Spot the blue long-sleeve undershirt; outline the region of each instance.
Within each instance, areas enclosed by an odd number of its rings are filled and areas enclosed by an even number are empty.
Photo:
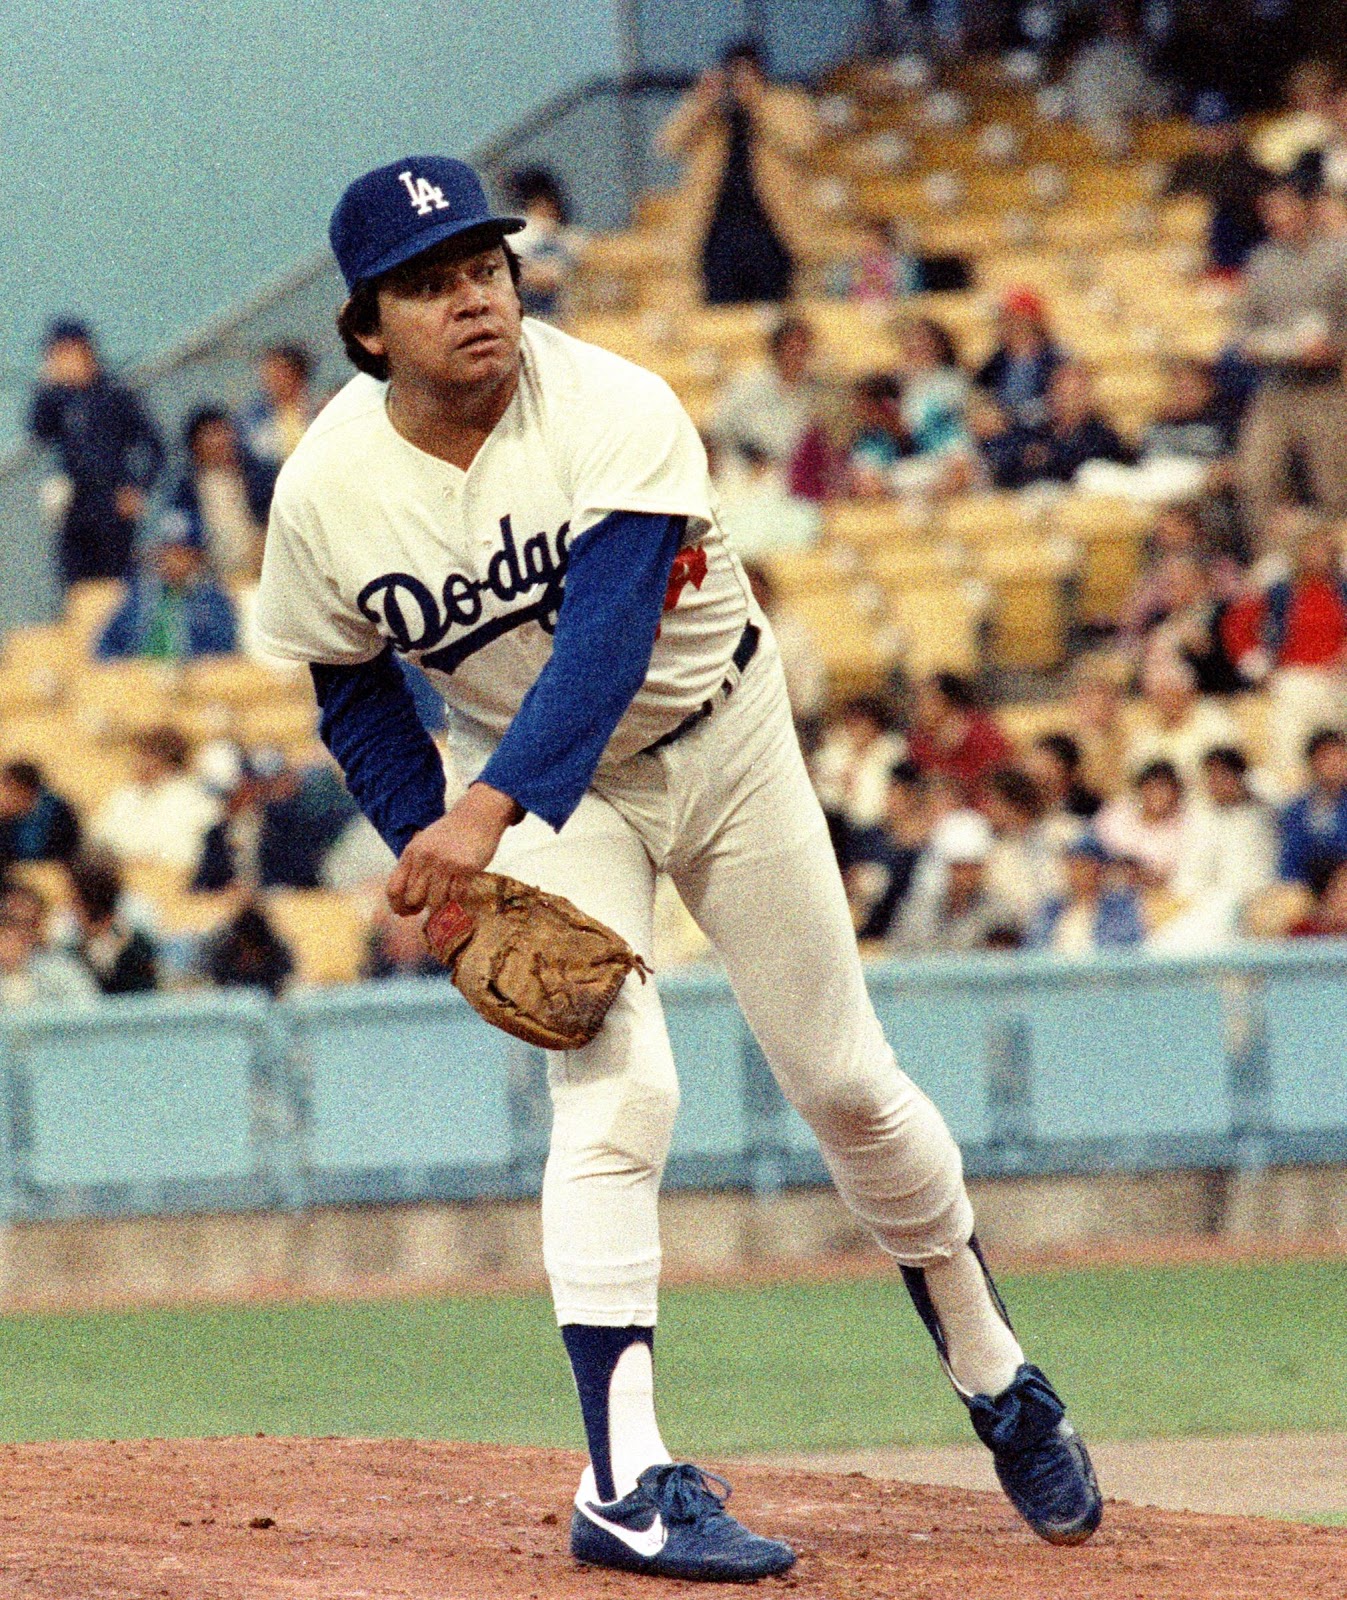
[[[604,748],[647,673],[671,571],[685,530],[685,518],[615,511],[585,532],[571,549],[551,655],[480,777],[559,830],[587,790]],[[342,768],[350,794],[396,855],[414,835],[444,814],[444,776],[438,753],[416,714],[414,702],[390,646],[369,662],[351,666],[312,665],[322,739]]]
[[[551,657],[524,699],[480,778],[559,830],[580,803],[610,738],[647,674],[671,572],[686,526],[684,518],[618,511],[607,516],[584,533],[569,553],[564,596],[558,615]]]

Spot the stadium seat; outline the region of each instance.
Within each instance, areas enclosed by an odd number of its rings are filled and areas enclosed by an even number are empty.
[[[133,659],[86,664],[73,678],[70,687],[71,707],[85,728],[107,734],[129,733],[172,722],[181,670],[169,662]]]
[[[1051,670],[1060,666],[1066,658],[1066,610],[1063,587],[1071,566],[1069,551],[1058,546],[1024,542],[1004,545],[990,545],[982,551],[977,570],[992,592],[989,655],[992,665],[1005,669]]]
[[[1055,508],[1054,525],[1058,533],[1076,542],[1080,549],[1079,580],[1075,606],[1077,621],[1094,625],[1113,625],[1140,572],[1142,544],[1153,515],[1149,507],[1122,498],[1072,495],[1063,499]]]
[[[927,511],[911,502],[881,498],[876,499],[837,501],[824,507],[824,526],[826,535],[831,539],[861,552],[886,549],[895,546],[905,546],[924,540],[930,531],[931,517]]]
[[[64,624],[68,635],[75,644],[81,655],[91,656],[96,642],[126,592],[126,586],[118,579],[90,579],[73,584],[65,597]]]
[[[296,960],[296,979],[313,984],[351,983],[358,979],[364,948],[364,925],[358,912],[349,900],[339,894],[318,890],[273,889],[267,892],[267,910],[275,930],[290,947]]]

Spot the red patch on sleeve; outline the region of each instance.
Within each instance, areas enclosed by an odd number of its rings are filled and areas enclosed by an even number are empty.
[[[708,565],[704,547],[697,546],[680,550],[673,561],[664,601],[663,610],[667,612],[675,608],[685,587],[690,583],[696,589],[700,589],[707,575]]]

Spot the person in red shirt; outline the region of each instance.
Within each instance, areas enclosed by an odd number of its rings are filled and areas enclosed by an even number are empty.
[[[1306,737],[1318,727],[1342,727],[1347,709],[1347,584],[1342,573],[1340,548],[1335,533],[1307,513],[1292,547],[1290,575],[1234,603],[1222,621],[1222,637],[1228,654],[1248,683],[1266,683],[1271,698],[1270,759],[1277,772],[1288,779],[1297,777]]]
[[[924,772],[948,777],[958,784],[967,798],[973,798],[986,774],[1015,762],[1014,749],[993,718],[980,708],[972,685],[965,678],[950,672],[938,672],[922,682],[916,690],[913,725],[909,739],[909,758]]]

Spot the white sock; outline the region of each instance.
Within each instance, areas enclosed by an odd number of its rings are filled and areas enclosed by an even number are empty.
[[[614,1369],[609,1388],[609,1438],[611,1469],[617,1498],[622,1498],[634,1489],[639,1474],[653,1464],[670,1462],[671,1457],[663,1442],[655,1412],[653,1366],[650,1347],[638,1340],[624,1350]]]
[[[981,1265],[971,1249],[966,1246],[948,1260],[923,1268],[923,1276],[946,1340],[948,1362],[956,1383],[970,1394],[1000,1395],[1010,1384],[1025,1358],[1020,1345],[995,1306]]]

